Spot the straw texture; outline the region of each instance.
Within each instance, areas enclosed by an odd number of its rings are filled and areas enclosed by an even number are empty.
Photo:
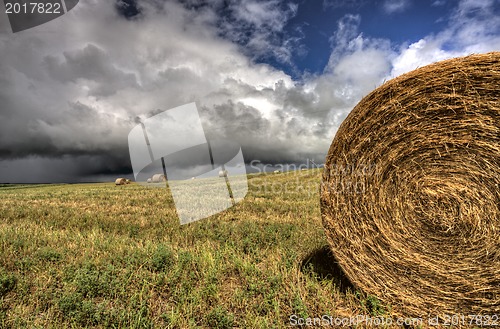
[[[494,52],[448,60],[423,67],[387,82],[362,99],[342,124],[332,143],[327,156],[320,193],[322,218],[328,241],[338,262],[353,284],[368,294],[374,295],[391,306],[395,314],[419,317],[427,315],[462,314],[500,314],[500,52]]]

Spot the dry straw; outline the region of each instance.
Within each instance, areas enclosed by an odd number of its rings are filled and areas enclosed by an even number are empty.
[[[423,67],[387,82],[362,99],[342,124],[329,148],[321,189],[321,206],[323,223],[329,244],[339,264],[355,286],[368,294],[374,295],[391,306],[395,314],[417,317],[450,314],[500,314],[500,51],[448,60]]]
[[[166,182],[166,178],[164,174],[156,174],[152,176],[151,181],[153,183],[157,183]]]
[[[117,178],[115,181],[115,185],[125,185],[126,183],[126,179],[124,178]]]

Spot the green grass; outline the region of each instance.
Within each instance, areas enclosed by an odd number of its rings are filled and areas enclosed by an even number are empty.
[[[320,177],[318,169],[299,172],[249,176],[249,192],[244,201],[222,213],[184,226],[179,225],[171,197],[166,189],[148,189],[135,184],[119,186],[109,183],[96,184],[25,186],[0,186],[0,328],[77,328],[86,327],[109,328],[280,328],[289,326],[289,318],[293,313],[303,317],[319,317],[325,314],[342,317],[363,313],[377,315],[386,309],[372,296],[365,297],[350,288],[327,252],[327,244],[321,223],[318,192]]]

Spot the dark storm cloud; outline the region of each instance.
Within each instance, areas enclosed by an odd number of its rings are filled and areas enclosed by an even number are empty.
[[[130,159],[127,157],[119,157],[108,155],[88,155],[70,156],[51,157],[29,156],[24,158],[3,160],[0,163],[0,181],[6,183],[57,183],[80,182],[88,182],[104,180],[110,181],[115,179],[117,175],[132,178],[130,174]]]
[[[58,117],[41,115],[34,120],[28,120],[24,122],[15,121],[16,126],[9,128],[3,126],[2,132],[7,132],[0,141],[0,153],[3,158],[20,158],[35,155],[50,157],[88,155],[102,155],[120,157],[127,151],[126,142],[127,133],[132,125],[132,120],[126,121],[120,121],[108,114],[100,113],[95,109],[77,102],[68,104],[66,110]]]
[[[271,125],[269,121],[265,119],[259,111],[251,106],[247,106],[239,102],[235,103],[229,99],[228,103],[216,105],[211,108],[205,107],[201,109],[201,116],[206,125],[206,132],[210,137],[229,138],[234,138],[241,144],[246,141],[250,143],[259,143],[254,139],[268,138],[271,131]]]

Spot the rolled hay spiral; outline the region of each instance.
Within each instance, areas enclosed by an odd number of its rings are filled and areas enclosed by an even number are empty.
[[[386,82],[361,100],[341,125],[328,152],[320,190],[322,220],[329,245],[343,271],[357,288],[391,306],[393,314],[418,317],[430,315],[443,317],[447,314],[500,314],[500,51],[448,60],[425,66]]]

